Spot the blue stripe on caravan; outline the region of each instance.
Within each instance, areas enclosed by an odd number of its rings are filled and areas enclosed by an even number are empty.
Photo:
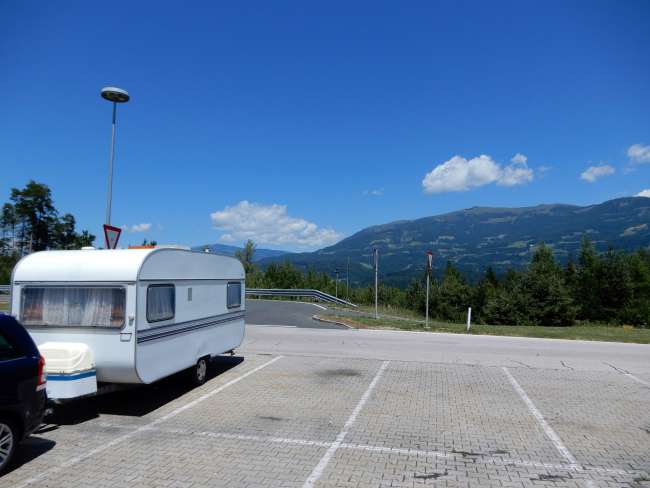
[[[96,371],[88,371],[80,373],[72,374],[54,374],[48,373],[47,377],[47,381],[72,381],[77,380],[88,377],[92,377],[96,376]]]
[[[140,344],[177,335],[223,324],[245,318],[245,312],[232,312],[224,314],[193,321],[189,321],[150,329],[138,332],[137,344]]]

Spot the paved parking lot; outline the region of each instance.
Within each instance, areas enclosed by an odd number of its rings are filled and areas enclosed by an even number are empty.
[[[1,487],[22,488],[26,486],[69,487],[222,486],[281,487],[544,486],[561,487],[650,486],[650,386],[614,371],[579,371],[365,359],[249,354],[244,357],[217,359],[213,378],[201,388],[190,389],[181,375],[147,387],[88,400],[59,411],[55,424],[30,439],[19,454],[18,467],[0,479]]]

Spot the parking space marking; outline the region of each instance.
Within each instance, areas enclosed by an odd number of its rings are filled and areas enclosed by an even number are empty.
[[[576,464],[540,462],[508,457],[489,455],[483,455],[472,460],[472,464],[482,464],[502,466],[512,466],[560,471],[566,471],[578,473],[591,473],[605,475],[645,475],[645,471],[632,469],[621,469],[593,466],[583,466]],[[218,439],[223,439],[284,444],[313,447],[331,448],[334,442],[330,441],[321,441],[270,436],[264,436],[204,431],[194,431],[186,429],[151,427],[147,431],[178,435],[208,437]],[[446,452],[405,448],[399,448],[342,442],[338,445],[338,449],[371,452],[382,454],[390,454],[446,459],[463,459],[463,455],[453,451]],[[108,423],[100,423],[101,426],[130,430],[132,426],[125,426]]]
[[[357,404],[355,408],[339,433],[335,440],[326,452],[303,485],[303,488],[311,488],[318,480],[329,463],[332,457],[339,448],[347,435],[349,430],[356,420],[359,414],[369,398],[390,361],[384,361],[381,365],[370,384]]]
[[[265,327],[284,328],[297,328],[297,326],[289,325],[285,325],[265,324],[257,324],[247,323],[246,326],[259,327]]]
[[[38,475],[22,482],[14,486],[14,488],[22,488],[38,482],[53,474],[75,465],[87,459],[129,439],[140,433],[151,429],[157,425],[176,416],[231,386],[274,363],[284,356],[278,356],[220,386],[211,391],[155,420],[132,431],[124,434],[102,445],[83,454],[44,471]]]
[[[564,444],[560,438],[547,422],[541,413],[529,397],[510,372],[507,367],[502,367],[503,370],[511,384],[541,426],[548,437],[563,457],[572,465],[577,465],[577,461],[573,455]]]
[[[624,375],[645,386],[650,387],[650,382],[648,382],[630,373],[624,373]]]

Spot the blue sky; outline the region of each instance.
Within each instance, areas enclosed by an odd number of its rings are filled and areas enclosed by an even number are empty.
[[[30,178],[51,185],[58,209],[75,214],[80,226],[100,236],[104,218],[111,107],[98,93],[107,84],[129,90],[133,100],[119,109],[112,224],[129,227],[121,243],[137,243],[145,237],[169,244],[237,243],[251,235],[265,248],[315,249],[374,224],[420,217],[475,206],[524,206],[545,203],[589,204],[650,190],[650,2],[632,0],[623,2],[377,2],[250,2],[240,6],[215,2],[114,2],[60,1],[4,1],[0,18],[0,168],[0,194],[5,202],[11,187],[24,185]]]

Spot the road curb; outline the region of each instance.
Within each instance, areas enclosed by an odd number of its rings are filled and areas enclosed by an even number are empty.
[[[355,328],[349,325],[339,321],[328,319],[323,318],[316,314],[312,316],[312,319],[321,322],[325,323],[329,323],[338,325],[343,326],[349,329],[355,329]]]

